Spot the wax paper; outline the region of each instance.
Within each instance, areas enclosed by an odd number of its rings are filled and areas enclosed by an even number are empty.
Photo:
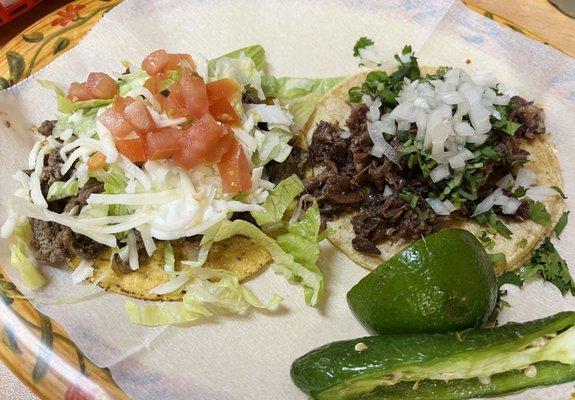
[[[552,134],[564,172],[568,208],[572,209],[575,192],[573,179],[575,144],[573,129],[575,125],[575,61],[556,50],[528,38],[469,10],[458,1],[440,0],[351,1],[207,0],[183,1],[169,0],[145,1],[127,0],[107,14],[77,47],[63,55],[27,81],[0,94],[0,110],[8,114],[0,118],[11,121],[10,129],[0,123],[0,214],[5,219],[9,197],[16,185],[10,176],[19,168],[25,167],[28,152],[34,141],[33,126],[56,115],[53,94],[36,83],[36,79],[49,79],[65,85],[74,80],[82,81],[91,70],[121,74],[123,60],[138,62],[151,51],[162,47],[172,52],[200,53],[211,58],[241,47],[258,43],[266,49],[270,72],[280,75],[322,77],[350,74],[358,71],[357,59],[352,58],[352,46],[360,36],[370,36],[389,59],[405,44],[412,44],[423,65],[443,65],[460,66],[472,70],[492,70],[501,81],[526,97],[535,99],[545,107],[548,129]],[[125,297],[104,293],[90,285],[73,285],[67,269],[43,268],[51,283],[44,290],[34,294],[38,308],[60,323],[87,356],[102,367],[109,367],[117,384],[135,399],[187,399],[202,400],[261,399],[303,399],[307,398],[290,382],[289,367],[294,359],[312,349],[331,341],[352,338],[368,334],[350,314],[344,295],[367,272],[336,251],[329,243],[323,243],[320,264],[326,276],[327,296],[319,308],[306,307],[301,288],[269,270],[247,284],[263,297],[279,292],[286,300],[277,312],[252,312],[243,316],[222,316],[182,327],[148,328],[132,325],[124,311]],[[564,298],[554,286],[533,281],[522,290],[511,287],[507,299],[512,306],[503,310],[501,321],[524,321],[575,308],[575,300],[569,295]],[[532,390],[510,397],[518,399],[568,399],[572,388],[570,383],[556,387]],[[575,265],[575,230],[570,223],[556,246],[570,264]],[[2,244],[2,263],[18,286],[27,293],[16,271],[8,265],[5,240]],[[85,299],[69,304],[54,304],[66,299]]]

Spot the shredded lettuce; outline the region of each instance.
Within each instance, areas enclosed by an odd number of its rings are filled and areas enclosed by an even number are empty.
[[[261,83],[262,75],[261,70],[265,61],[265,52],[261,46],[257,45],[235,51],[208,62],[208,70],[209,80],[216,80],[224,78],[233,78],[243,86],[249,86],[257,90],[259,97],[265,97],[261,87]]]
[[[300,264],[290,252],[286,251],[273,239],[265,234],[256,226],[242,220],[236,220],[234,221],[223,221],[216,230],[209,232],[210,237],[206,240],[219,241],[224,240],[235,235],[241,235],[252,239],[267,250],[273,259],[276,269],[288,277],[301,284],[305,290],[306,303],[311,306],[315,306],[319,301],[323,292],[323,275],[317,266],[308,264],[304,265]],[[298,253],[298,249],[289,246],[289,251],[294,250]],[[309,218],[313,218],[313,212]],[[296,230],[301,228],[295,227]]]
[[[258,225],[263,226],[275,223],[281,220],[285,212],[289,206],[299,194],[303,192],[304,188],[302,181],[294,174],[280,182],[271,192],[263,205],[265,211],[257,212],[251,212],[252,217],[254,218]]]
[[[48,201],[53,201],[58,200],[76,195],[78,191],[79,187],[79,183],[77,179],[71,179],[67,181],[57,181],[52,184],[49,188],[47,198]]]
[[[281,103],[285,105],[294,117],[294,123],[293,128],[296,133],[301,130],[313,112],[318,102],[328,90],[344,79],[344,77],[338,77],[322,79],[316,79],[296,78],[286,77],[278,78],[265,74],[262,78],[262,88],[266,96],[277,98]]]
[[[275,294],[270,301],[266,303],[262,302],[253,292],[240,284],[238,278],[231,272],[224,270],[205,268],[193,268],[182,272],[189,275],[191,283],[186,286],[186,290],[181,303],[139,304],[129,300],[126,304],[126,310],[132,322],[142,325],[151,326],[156,326],[178,324],[194,321],[203,317],[212,316],[212,312],[204,306],[208,305],[242,315],[252,307],[266,309],[272,309],[278,306],[283,299]]]
[[[268,132],[262,132],[256,129],[254,136],[257,143],[257,150],[252,157],[253,161],[256,166],[262,166],[273,160],[279,162],[284,162],[291,152],[292,147],[289,143],[293,136],[293,134],[282,129],[277,128],[273,128]]]
[[[79,214],[79,218],[96,218],[105,217],[109,215],[109,205],[105,204],[87,204],[82,207]]]
[[[83,101],[78,101],[74,102],[68,99],[64,91],[54,82],[46,80],[37,80],[42,86],[55,92],[57,100],[58,111],[65,114],[70,114],[81,109],[89,109],[98,108],[112,103],[114,99],[95,99]]]
[[[240,58],[244,55],[251,59],[254,65],[257,70],[261,70],[265,63],[265,51],[261,45],[253,45],[233,51],[224,55],[211,60],[208,62],[209,75],[212,76],[217,64],[220,60],[224,58],[235,59]]]
[[[149,76],[144,70],[137,69],[132,72],[128,74],[123,74],[118,78],[119,82],[119,93],[121,97],[125,97],[127,93],[136,88],[143,87]]]
[[[180,324],[193,321],[203,317],[211,316],[213,314],[204,307],[195,303],[188,304],[184,301],[177,303],[165,303],[143,304],[132,301],[126,301],[125,308],[128,316],[133,323],[146,326],[160,326]]]
[[[170,242],[166,240],[164,247],[164,270],[169,274],[173,274],[175,271],[175,258],[173,248]]]
[[[74,102],[70,100],[63,96],[57,96],[57,100],[58,110],[63,113],[69,114],[81,109],[92,109],[97,108],[111,104],[113,101],[113,99],[95,99],[83,101],[78,101]]]
[[[125,193],[127,184],[127,178],[121,171],[109,170],[106,179],[104,183],[104,194],[120,194]],[[115,204],[110,206],[109,211],[109,215],[119,216],[120,215],[125,215],[129,213],[129,208],[125,205]]]
[[[29,222],[26,222],[15,231],[15,243],[10,245],[11,259],[10,257],[11,262],[21,273],[24,284],[29,288],[35,290],[45,285],[46,280],[39,270],[37,263],[34,257],[32,249],[28,245],[32,239],[32,232]]]
[[[305,213],[300,221],[290,222],[287,226],[288,232],[277,237],[276,241],[283,250],[293,256],[295,261],[320,278],[320,285],[317,289],[309,286],[305,286],[305,299],[308,304],[316,304],[321,298],[324,292],[324,282],[322,273],[317,264],[320,254],[319,243],[322,238],[319,233],[321,222],[320,214],[318,205],[315,201],[312,205]],[[293,279],[298,282],[301,278],[292,270],[287,267],[288,272],[294,275]]]

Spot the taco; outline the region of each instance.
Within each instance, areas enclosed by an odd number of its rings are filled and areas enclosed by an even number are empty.
[[[59,115],[57,120],[47,120],[37,129],[40,136],[30,154],[28,169],[15,174],[21,185],[10,204],[10,216],[1,229],[3,238],[17,232],[18,240],[12,247],[12,262],[21,269],[25,281],[35,288],[44,283],[36,264],[66,265],[74,269],[72,279],[77,283],[87,279],[108,290],[143,300],[180,300],[169,312],[131,313],[136,322],[151,324],[185,322],[207,312],[201,304],[210,303],[230,311],[243,312],[248,306],[265,307],[277,306],[278,296],[269,303],[260,302],[241,282],[274,261],[279,271],[304,286],[308,305],[318,304],[323,288],[323,276],[315,264],[317,257],[302,259],[302,245],[314,255],[318,246],[319,214],[316,206],[287,221],[282,220],[289,205],[303,190],[302,182],[295,176],[278,180],[273,171],[292,151],[294,116],[276,100],[266,96],[262,88],[263,48],[254,45],[211,61],[196,57],[159,50],[147,55],[140,68],[131,67],[116,79],[104,73],[91,73],[85,82],[73,82],[66,93],[50,81],[41,84],[56,91]],[[309,80],[304,95],[331,87]],[[275,91],[294,82],[285,79],[274,83]],[[273,238],[264,233],[262,225],[274,226]]]
[[[543,109],[506,90],[489,73],[472,77],[462,69],[419,67],[413,54],[408,51],[395,59],[400,61],[399,67],[360,73],[350,77],[330,90],[319,103],[300,137],[300,145],[308,150],[310,162],[309,175],[304,182],[307,192],[317,199],[323,218],[333,232],[329,237],[333,244],[361,266],[373,269],[411,242],[440,229],[460,227],[473,232],[494,256],[496,273],[500,273],[521,266],[534,250],[552,231],[564,208],[561,189],[563,185],[562,172],[545,127]]]

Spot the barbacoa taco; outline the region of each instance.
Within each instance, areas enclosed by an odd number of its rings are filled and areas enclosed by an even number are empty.
[[[2,228],[2,237],[17,236],[12,248],[12,263],[20,269],[26,284],[35,289],[46,283],[37,264],[68,265],[74,269],[72,279],[77,283],[87,279],[111,291],[146,300],[179,300],[174,303],[127,307],[133,322],[152,325],[186,322],[211,313],[206,304],[241,313],[251,306],[272,308],[282,299],[277,296],[263,303],[239,283],[273,261],[275,269],[304,286],[307,304],[316,306],[323,291],[323,277],[317,266],[320,219],[317,204],[288,218],[283,214],[304,188],[297,175],[282,177],[274,172],[290,153],[295,127],[308,117],[316,102],[336,81],[306,80],[274,79],[263,74],[264,53],[261,46],[252,46],[208,62],[203,58],[157,50],[145,58],[140,69],[132,67],[115,78],[103,73],[90,73],[86,82],[70,84],[67,94],[51,81],[41,84],[56,91],[59,119],[45,121],[38,129],[40,136],[29,155],[28,170],[19,171],[15,176],[21,185],[10,204],[9,216]],[[268,94],[272,91],[290,99],[290,86],[298,88],[298,95],[308,96],[297,104],[297,116]]]
[[[541,108],[505,89],[492,75],[484,73],[471,76],[462,69],[419,67],[412,52],[408,49],[396,57],[400,65],[396,68],[372,70],[350,77],[333,88],[320,102],[300,138],[300,145],[308,150],[311,175],[304,182],[307,192],[317,199],[323,218],[333,230],[329,238],[333,244],[360,265],[372,270],[412,241],[443,228],[464,228],[474,233],[493,255],[497,273],[520,266],[551,231],[563,211],[561,170],[544,123],[544,113]]]

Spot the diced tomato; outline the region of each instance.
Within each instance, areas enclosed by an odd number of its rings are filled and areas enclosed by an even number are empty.
[[[154,160],[167,159],[172,157],[179,147],[179,140],[183,133],[182,130],[175,128],[164,128],[157,131],[146,134],[146,146],[147,156],[149,160]]]
[[[209,105],[209,113],[218,121],[227,124],[231,126],[240,126],[240,119],[235,110],[230,103],[226,98],[222,98]]]
[[[168,54],[168,61],[165,70],[175,70],[180,66],[180,62],[184,60],[187,66],[193,70],[195,70],[195,64],[191,56],[187,54],[178,53],[174,54]]]
[[[190,114],[189,110],[186,108],[181,100],[181,93],[178,85],[173,85],[167,98],[161,103],[166,113],[170,118],[185,117],[189,116]]]
[[[111,99],[119,93],[119,87],[118,82],[105,73],[96,72],[96,73],[89,73],[85,86],[92,94],[92,98],[101,99]]]
[[[124,114],[129,123],[133,126],[136,131],[143,134],[156,130],[156,126],[154,121],[149,111],[146,106],[142,103],[138,101],[134,101],[130,104],[126,105],[124,110]]]
[[[73,82],[70,86],[68,91],[67,98],[73,101],[83,101],[92,99],[92,94],[90,90],[86,87],[86,83]]]
[[[117,111],[123,114],[126,107],[127,106],[135,101],[135,99],[131,97],[125,97],[115,96],[114,99],[113,104],[113,108]]]
[[[106,158],[104,154],[100,152],[96,152],[88,159],[87,163],[89,171],[94,171],[105,167],[106,165]]]
[[[185,169],[189,169],[201,164],[212,164],[218,162],[220,155],[218,151],[218,147],[222,138],[228,134],[225,126],[217,122],[208,113],[201,118],[180,136],[179,146],[173,157],[174,162],[179,166]]]
[[[249,190],[251,187],[251,172],[249,163],[242,147],[238,140],[235,138],[233,145],[222,157],[218,164],[218,168],[222,181],[224,192],[229,193],[235,193]]]
[[[123,113],[117,110],[116,107],[110,107],[105,111],[98,117],[99,121],[110,131],[115,138],[120,139],[127,136],[134,131],[134,127],[128,122]]]
[[[198,119],[209,112],[208,105],[206,86],[202,78],[188,74],[184,72],[179,82],[180,98],[183,105],[190,113],[194,117]],[[171,87],[170,94],[171,96],[173,91]]]
[[[142,69],[152,76],[164,70],[164,69],[168,63],[169,57],[168,53],[165,50],[161,49],[153,52],[144,58],[141,65]]]
[[[230,100],[241,92],[242,89],[240,84],[235,80],[231,78],[224,78],[219,80],[207,83],[206,88],[210,104],[216,102],[217,100],[224,99]]]
[[[130,161],[135,162],[142,162],[147,160],[146,153],[146,143],[145,138],[135,133],[133,134],[121,139],[116,140],[115,144],[118,151],[120,153],[127,157]]]

